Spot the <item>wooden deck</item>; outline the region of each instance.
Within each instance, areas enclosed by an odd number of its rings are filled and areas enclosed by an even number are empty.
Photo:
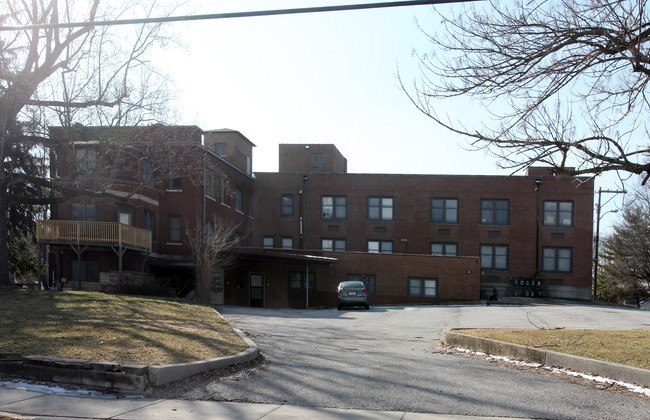
[[[123,247],[150,252],[152,245],[152,238],[151,231],[115,222],[93,222],[58,220],[39,220],[37,224],[36,236],[38,242],[42,243],[118,247]]]

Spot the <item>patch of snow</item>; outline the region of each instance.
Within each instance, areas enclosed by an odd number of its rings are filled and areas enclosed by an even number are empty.
[[[106,399],[139,398],[144,398],[139,395],[122,395],[105,393],[98,391],[79,388],[66,388],[52,384],[25,381],[16,379],[17,380],[10,380],[0,381],[0,387],[4,387],[29,391],[37,392],[54,395],[67,396],[74,396]]]
[[[484,357],[489,360],[504,362],[516,365],[548,370],[557,373],[563,373],[571,376],[578,377],[600,383],[611,385],[617,385],[625,388],[630,391],[650,397],[650,388],[645,387],[616,380],[609,378],[578,372],[564,368],[560,368],[513,359],[503,356],[489,355],[485,353],[476,351],[469,349],[460,348],[456,347],[456,350],[465,353]]]

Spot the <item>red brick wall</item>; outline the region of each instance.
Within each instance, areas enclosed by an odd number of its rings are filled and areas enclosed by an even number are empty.
[[[347,280],[347,274],[363,274],[376,276],[376,294],[369,297],[370,305],[416,303],[433,303],[455,301],[474,301],[480,299],[480,266],[479,259],[475,257],[450,257],[419,255],[387,254],[375,254],[355,252],[315,252],[326,257],[336,258],[338,261],[331,264],[325,263],[310,263],[301,259],[291,262],[242,260],[239,264],[228,271],[225,278],[225,304],[249,306],[249,274],[260,273],[265,275],[265,307],[281,307],[304,308],[306,304],[305,290],[290,290],[288,280],[290,271],[306,272],[308,264],[310,273],[316,273],[316,289],[309,294],[309,306],[336,306],[336,289],[339,282]],[[438,280],[438,296],[434,298],[414,297],[408,295],[408,277],[416,277]]]
[[[457,242],[459,256],[479,256],[481,244],[492,245],[507,245],[509,249],[508,271],[484,271],[482,278],[486,290],[496,287],[506,288],[509,276],[532,276],[536,275],[537,195],[534,181],[539,177],[517,176],[377,175],[364,174],[313,174],[309,176],[306,186],[306,249],[320,249],[322,238],[346,238],[348,251],[367,251],[367,240],[392,240],[395,253],[429,254],[431,242]],[[573,249],[573,272],[569,274],[540,274],[546,284],[554,283],[581,290],[582,297],[587,298],[591,280],[593,180],[554,176],[543,176],[540,192],[540,211],[543,216],[543,201],[570,201],[574,203],[574,225],[569,228],[540,226],[539,257],[540,271],[542,247],[568,247]],[[264,207],[265,211],[256,216],[255,245],[260,247],[263,235],[274,235],[278,245],[280,236],[293,236],[295,245],[299,245],[299,191],[303,190],[302,174],[258,173],[256,177],[256,208]],[[509,199],[509,225],[480,225],[480,205],[481,199]],[[459,203],[459,223],[451,225],[430,223],[430,198],[457,198]],[[367,200],[369,196],[394,197],[394,222],[367,221]],[[343,220],[322,220],[320,213],[322,195],[341,195],[347,197],[347,218]],[[294,193],[295,208],[294,217],[280,217],[280,194]]]
[[[250,141],[237,130],[212,130],[204,132],[205,140],[205,147],[214,152],[216,143],[224,143],[226,146],[226,154],[223,158],[246,174],[248,168],[247,158],[251,158],[251,170],[252,168],[252,159],[253,155],[252,150],[254,144]]]
[[[347,173],[347,160],[338,150],[333,144],[279,144],[279,172],[305,173],[307,163],[309,173]],[[320,168],[314,167],[314,155],[323,155],[324,161],[324,167]]]
[[[248,245],[252,239],[253,207],[253,179],[243,171],[226,163],[222,159],[207,153],[209,167],[217,167],[226,178],[228,183],[228,191],[233,193],[238,188],[242,189],[243,207],[242,211],[236,211],[233,194],[227,194],[222,201],[218,194],[213,198],[204,199],[200,173],[182,178],[180,190],[167,190],[168,181],[164,180],[158,183],[159,189],[142,188],[128,198],[103,198],[81,197],[53,206],[52,213],[52,220],[71,220],[71,203],[77,201],[93,201],[97,203],[96,222],[116,222],[116,206],[128,205],[132,207],[135,217],[132,225],[143,228],[145,210],[153,212],[155,225],[152,247],[153,252],[164,257],[181,257],[186,260],[191,259],[190,250],[186,237],[186,230],[202,222],[204,214],[202,206],[205,202],[205,216],[207,220],[218,217],[238,226],[237,231],[244,239],[244,244]],[[104,247],[86,251],[83,255],[83,260],[95,259],[101,261],[100,271],[117,269],[117,257],[111,249]],[[54,250],[55,253],[63,252],[63,258],[53,256],[52,263],[60,266],[62,276],[69,278],[70,261],[77,258],[67,245]],[[170,215],[178,215],[181,219],[182,244],[171,243],[169,237],[169,219]],[[144,254],[128,251],[125,255],[125,263],[132,265],[137,270],[143,269]],[[178,140],[190,143],[200,142],[200,129],[179,129],[181,133],[189,132],[192,136],[182,137]],[[203,166],[204,154],[198,149],[194,149],[196,168],[200,171]],[[110,187],[125,194],[131,192],[132,186],[125,184]],[[217,186],[217,194],[221,190]]]

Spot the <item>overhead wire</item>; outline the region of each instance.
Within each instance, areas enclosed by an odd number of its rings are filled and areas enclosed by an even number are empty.
[[[473,2],[482,0],[408,0],[404,1],[396,1],[360,4],[326,6],[252,11],[210,14],[175,16],[128,19],[105,21],[70,22],[62,23],[52,23],[6,26],[0,26],[0,31],[13,31],[38,29],[67,28],[125,25],[138,24],[166,23],[187,21],[210,20],[270,16],[344,11],[398,7]]]

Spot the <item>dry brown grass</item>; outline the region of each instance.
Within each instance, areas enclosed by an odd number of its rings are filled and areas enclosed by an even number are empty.
[[[650,369],[650,330],[579,330],[557,329],[465,329],[459,332],[471,335],[517,344],[554,351],[646,369]]]
[[[209,359],[237,353],[247,348],[246,344],[220,315],[210,307],[162,299],[87,292],[56,292],[0,289],[0,352],[18,353],[24,355],[43,355],[57,357],[155,365],[178,363]]]

